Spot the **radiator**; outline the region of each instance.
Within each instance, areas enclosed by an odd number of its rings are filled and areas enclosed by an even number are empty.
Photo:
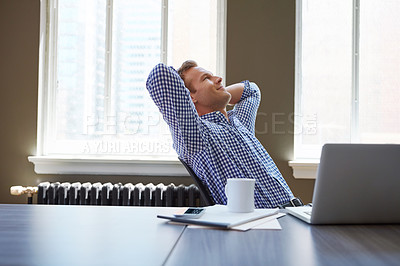
[[[115,184],[107,183],[82,183],[78,182],[74,183],[46,182],[41,182],[37,188],[37,204],[68,205],[86,205],[131,206],[162,206],[169,207],[204,206],[205,204],[200,195],[199,189],[194,185],[186,186],[182,185],[176,186],[173,184],[165,185],[161,183],[157,185],[151,184],[144,185],[141,183],[134,185],[130,183],[123,185],[120,183]]]

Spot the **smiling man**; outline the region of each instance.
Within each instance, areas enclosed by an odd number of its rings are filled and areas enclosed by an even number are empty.
[[[153,100],[159,109],[170,128],[173,138],[174,148],[180,158],[187,162],[196,174],[209,189],[215,202],[219,204],[226,204],[225,186],[228,178],[251,178],[256,180],[255,187],[255,208],[272,208],[282,205],[293,206],[294,197],[286,182],[270,156],[255,136],[255,123],[257,111],[261,98],[258,86],[254,83],[246,81],[225,87],[221,84],[223,79],[200,67],[193,61],[185,61],[177,71],[162,64],[157,65],[151,72],[147,81],[147,88]],[[229,111],[225,110],[228,104],[234,105],[233,109]]]

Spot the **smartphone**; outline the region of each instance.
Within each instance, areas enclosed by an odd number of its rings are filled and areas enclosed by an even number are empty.
[[[175,217],[182,218],[197,218],[201,217],[204,213],[205,212],[205,208],[188,207],[190,208],[186,209],[183,213],[178,213],[174,214]]]

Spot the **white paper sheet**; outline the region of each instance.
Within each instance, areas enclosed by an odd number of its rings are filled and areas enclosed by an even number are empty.
[[[283,213],[279,213],[274,215],[263,218],[243,224],[236,226],[232,227],[231,230],[243,231],[247,231],[251,229],[260,230],[280,230],[282,229],[278,220],[277,219],[286,215]],[[219,229],[221,228],[207,226],[193,225],[188,225],[188,228],[195,229]]]
[[[257,209],[250,213],[237,213],[229,212],[226,205],[215,205],[211,206],[205,207],[206,211],[205,211],[204,215],[197,219],[179,218],[172,216],[167,216],[157,215],[158,218],[168,219],[174,222],[178,222],[182,223],[195,225],[200,226],[219,227],[227,229],[231,228],[247,223],[251,221],[259,220],[263,218],[275,215],[279,212],[278,208],[274,209]]]
[[[238,226],[232,227],[233,230],[246,231],[252,229],[276,230],[280,230],[282,228],[281,227],[278,220],[277,219],[285,215],[286,214],[280,213],[275,215],[274,215],[257,220],[243,224]]]

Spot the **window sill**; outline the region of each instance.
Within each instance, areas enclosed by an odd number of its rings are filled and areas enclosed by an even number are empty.
[[[189,176],[186,170],[177,158],[173,159],[168,158],[158,159],[120,158],[107,158],[103,157],[99,158],[93,157],[84,158],[61,156],[29,156],[28,161],[34,164],[34,171],[38,174],[84,174],[107,175],[135,175],[158,176]]]
[[[293,168],[293,174],[294,178],[299,179],[315,179],[316,177],[317,169],[319,164],[319,160],[293,160],[295,161],[290,161],[288,162],[289,166]]]
[[[85,174],[108,175],[136,175],[159,176],[188,176],[188,173],[178,159],[162,159],[146,160],[134,158],[84,158],[61,156],[29,156],[28,161],[34,164],[34,171],[38,174]],[[293,168],[293,176],[297,179],[315,179],[319,161],[317,160],[296,160],[288,162],[289,166]]]

